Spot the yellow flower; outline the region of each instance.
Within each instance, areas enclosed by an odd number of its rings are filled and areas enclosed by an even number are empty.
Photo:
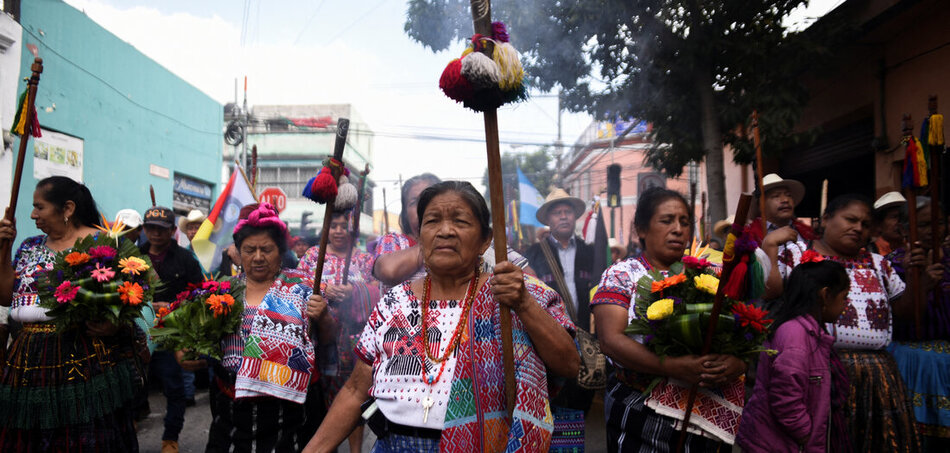
[[[133,256],[128,258],[124,258],[119,261],[119,266],[123,273],[137,275],[141,272],[147,271],[149,267],[143,259]]]
[[[719,284],[719,279],[711,275],[707,274],[702,274],[694,277],[694,281],[696,288],[709,294],[714,295],[716,294]]]
[[[673,299],[665,298],[652,303],[647,310],[647,316],[648,320],[653,321],[661,320],[669,316],[673,313],[674,302]]]

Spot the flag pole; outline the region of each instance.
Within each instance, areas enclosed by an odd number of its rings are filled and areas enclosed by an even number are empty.
[[[916,185],[917,181],[911,176],[910,181],[903,181],[904,189],[903,187],[904,195],[907,200],[908,212],[908,236],[911,250],[919,240],[918,234],[917,197],[917,189]],[[915,332],[920,333],[922,324],[920,309],[921,305],[920,289],[920,268],[912,265],[909,270],[910,280],[910,288],[912,288],[912,293],[914,312]],[[912,116],[909,114],[904,114],[902,120],[902,141],[905,145],[905,149],[914,142]],[[905,156],[905,167],[909,165],[916,165],[912,162],[907,162],[910,156]]]
[[[484,118],[490,194],[495,258],[496,264],[507,260],[507,245],[505,229],[504,195],[498,131],[497,108],[490,108],[484,111]],[[509,307],[502,305],[500,311],[505,397],[508,417],[512,416],[515,403],[515,384],[512,333],[512,322]],[[491,0],[470,0],[471,11],[475,33],[492,37],[491,10]],[[492,55],[493,43],[489,40],[483,50],[490,59]]]
[[[32,74],[28,80],[25,103],[26,112],[21,111],[21,115],[25,113],[26,117],[21,120],[24,124],[24,130],[20,137],[15,169],[11,190],[10,202],[5,212],[4,218],[10,222],[14,221],[17,204],[21,183],[26,150],[27,145],[34,129],[39,127],[34,121],[36,115],[35,108],[35,100],[40,76],[43,71],[43,58],[35,57],[31,68]],[[5,260],[9,263],[11,259],[13,239],[12,239],[1,244]]]
[[[347,284],[353,249],[358,240],[360,232],[359,227],[362,203],[364,197],[365,191],[366,178],[370,170],[369,168],[369,164],[367,163],[364,170],[360,174],[360,183],[353,221],[353,227],[351,235],[352,241],[348,249],[344,266],[344,271],[342,281],[343,286]]]

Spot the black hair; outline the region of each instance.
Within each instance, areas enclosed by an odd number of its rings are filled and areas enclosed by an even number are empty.
[[[872,210],[872,219],[875,224],[879,224],[883,222],[889,213],[895,210],[898,212],[900,219],[900,223],[906,223],[907,216],[906,211],[906,206],[893,206],[882,209]]]
[[[63,176],[52,176],[39,181],[36,186],[36,190],[40,193],[43,199],[56,207],[60,212],[64,210],[67,202],[72,201],[75,206],[74,212],[70,220],[75,227],[83,226],[94,227],[100,224],[100,214],[96,203],[90,191],[85,185]]]
[[[649,229],[650,222],[654,215],[659,205],[671,199],[675,199],[681,201],[687,209],[691,226],[694,221],[694,214],[689,208],[690,205],[684,196],[678,192],[660,187],[652,187],[639,194],[637,202],[637,207],[634,217],[634,225],[637,231],[644,232]],[[639,240],[641,248],[646,249],[646,244],[642,238]]]
[[[259,226],[245,225],[232,235],[235,245],[239,250],[244,240],[252,236],[262,233],[266,233],[275,243],[278,247],[279,253],[282,257],[286,253],[289,247],[287,235],[279,227],[272,225],[267,225]]]
[[[417,209],[417,213],[420,225],[426,208],[431,201],[437,196],[449,192],[457,193],[469,206],[477,219],[481,230],[481,235],[482,239],[487,239],[492,236],[491,217],[485,198],[469,182],[461,181],[445,181],[433,185],[425,189],[420,195]]]
[[[850,279],[844,267],[838,263],[827,259],[819,262],[808,262],[800,264],[794,268],[785,287],[785,291],[783,297],[777,305],[773,307],[771,315],[774,321],[770,328],[770,337],[781,324],[800,316],[807,315],[811,316],[822,307],[823,301],[819,293],[822,288],[828,288],[830,295],[836,295],[850,287]],[[819,324],[823,324],[823,319],[816,319]]]
[[[855,193],[841,195],[836,197],[829,202],[822,216],[827,219],[831,217],[839,211],[854,203],[859,203],[865,205],[868,209],[869,213],[873,211],[872,203],[870,199],[863,195]]]
[[[401,211],[399,217],[399,225],[404,235],[412,235],[408,216],[412,214],[408,212],[407,205],[409,198],[408,194],[412,187],[419,183],[428,183],[430,186],[442,182],[439,178],[433,174],[427,172],[409,178],[403,185],[401,189]]]

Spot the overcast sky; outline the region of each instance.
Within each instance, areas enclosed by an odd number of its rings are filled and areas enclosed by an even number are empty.
[[[407,37],[403,30],[406,3],[393,0],[269,0],[203,0],[66,0],[96,22],[221,103],[234,101],[235,80],[248,76],[248,104],[304,104],[351,103],[375,133],[375,165],[371,177],[378,182],[376,200],[381,200],[380,188],[386,185],[391,212],[399,207],[395,181],[428,170],[446,179],[465,179],[478,184],[486,166],[484,144],[470,141],[415,139],[407,136],[419,135],[482,140],[483,136],[482,116],[465,109],[444,96],[438,89],[438,80],[444,66],[464,49],[460,42],[447,52],[433,53]],[[523,103],[503,107],[498,114],[501,140],[537,144],[553,143],[557,137],[557,106],[555,97],[538,95]],[[592,119],[585,114],[563,114],[563,141],[571,145]],[[822,14],[843,0],[821,0],[796,15],[795,22]],[[502,145],[502,151],[530,151],[536,146]]]

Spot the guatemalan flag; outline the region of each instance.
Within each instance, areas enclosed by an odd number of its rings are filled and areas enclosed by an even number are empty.
[[[536,219],[536,213],[539,207],[544,203],[544,199],[520,169],[520,167],[517,167],[518,182],[520,197],[520,210],[519,219],[521,224],[530,225],[538,227],[544,226]]]
[[[202,267],[208,272],[213,272],[219,266],[221,259],[221,251],[232,242],[233,230],[237,223],[241,208],[257,202],[257,196],[253,191],[244,173],[239,167],[235,166],[228,182],[205,221],[202,224],[192,241],[192,248]]]

